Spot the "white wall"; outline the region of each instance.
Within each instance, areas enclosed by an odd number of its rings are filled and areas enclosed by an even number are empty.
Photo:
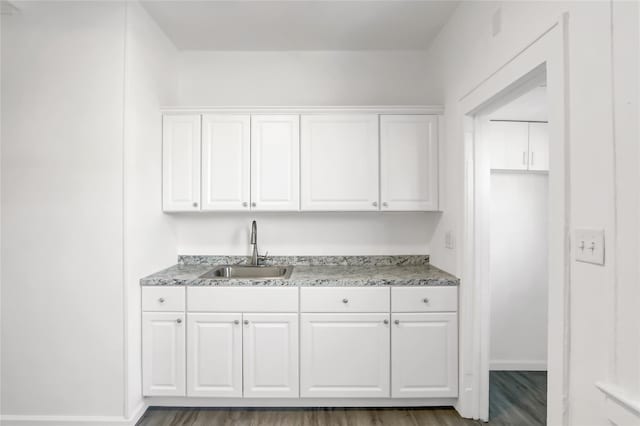
[[[123,339],[123,195],[122,166],[124,38],[124,4],[89,2],[66,3],[64,7],[52,2],[17,2],[20,13],[2,16],[2,164],[2,224],[2,310],[1,324],[2,354],[2,415],[72,415],[121,416],[124,390]]]
[[[459,99],[512,58],[539,36],[548,24],[558,20],[563,12],[569,12],[568,27],[568,103],[570,144],[570,185],[571,223],[573,228],[587,227],[605,229],[607,261],[605,267],[571,262],[570,326],[569,419],[571,424],[584,426],[608,424],[604,414],[604,399],[593,383],[601,379],[619,382],[628,370],[621,372],[612,356],[612,348],[618,344],[620,352],[637,344],[637,336],[616,342],[615,309],[614,300],[617,286],[634,286],[636,281],[620,281],[616,272],[616,235],[633,232],[635,228],[614,226],[614,193],[621,188],[614,185],[613,117],[620,118],[621,110],[613,111],[611,47],[611,2],[506,2],[470,2],[461,4],[434,44],[431,53],[431,62],[441,64],[439,77],[444,91],[447,128],[445,198],[447,208],[436,231],[432,246],[432,260],[435,265],[460,274],[463,245],[459,244],[456,250],[446,250],[443,243],[445,231],[453,230],[459,241],[463,227],[464,162],[463,141],[460,117],[464,112],[459,110]],[[500,7],[502,15],[502,30],[496,37],[492,36],[491,25],[494,13]],[[631,51],[627,59],[619,52],[617,71],[636,64]],[[622,132],[628,142],[637,131],[637,119],[634,123],[625,122]],[[614,46],[622,42],[634,31],[628,31],[613,40]],[[633,384],[625,385],[637,389],[639,377],[631,371]],[[633,163],[627,170],[637,169],[637,160],[627,160]],[[627,77],[627,81],[637,81],[637,74]],[[635,21],[631,28],[638,28],[637,11]],[[615,34],[619,19],[614,21],[614,38]],[[631,213],[638,217],[637,210]]]
[[[492,172],[491,180],[490,283],[491,290],[490,365],[492,370],[546,370],[547,350],[547,280],[547,216],[548,178],[547,174],[521,172]]]
[[[426,53],[419,51],[398,51],[394,52],[370,51],[227,52],[184,51],[180,53],[180,104],[189,106],[242,105],[310,106],[341,105],[386,105],[439,104],[442,100],[436,96],[437,88],[430,73],[432,67],[427,61]]]
[[[140,278],[174,263],[176,259],[176,240],[171,218],[161,212],[161,120],[160,105],[177,104],[177,51],[173,45],[141,6],[134,1],[127,4],[125,90],[125,150],[124,154],[125,202],[125,283],[127,314],[126,354],[127,358],[127,394],[125,412],[126,417],[132,416],[142,400],[141,387]]]

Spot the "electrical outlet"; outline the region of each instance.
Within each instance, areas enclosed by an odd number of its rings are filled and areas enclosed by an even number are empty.
[[[454,249],[455,245],[455,239],[452,231],[446,231],[445,236],[445,248],[450,249]]]
[[[575,237],[575,245],[576,261],[600,265],[604,265],[605,260],[604,245],[604,230],[576,229],[574,233]]]

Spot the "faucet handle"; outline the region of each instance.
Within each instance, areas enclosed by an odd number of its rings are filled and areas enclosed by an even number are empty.
[[[264,260],[268,259],[269,252],[267,251],[268,252],[264,252],[266,253],[262,255],[258,255],[258,257],[260,260]]]

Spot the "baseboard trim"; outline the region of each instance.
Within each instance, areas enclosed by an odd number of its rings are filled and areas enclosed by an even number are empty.
[[[547,361],[524,360],[526,361],[501,360],[490,361],[490,370],[495,371],[547,371]]]
[[[83,425],[92,426],[134,426],[144,414],[147,408],[146,402],[141,402],[129,417],[119,416],[68,416],[46,415],[0,415],[0,425],[5,426],[65,426],[74,425],[79,426]]]
[[[387,398],[347,398],[343,399],[331,398],[302,398],[298,399],[276,398],[209,398],[187,397],[145,397],[146,405],[150,407],[154,406],[159,407],[167,406],[172,407],[275,407],[279,408],[310,407],[419,407],[442,406],[454,406],[458,398],[403,398],[399,399]]]

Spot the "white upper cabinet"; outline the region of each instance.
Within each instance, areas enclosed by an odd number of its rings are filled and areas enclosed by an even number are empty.
[[[205,114],[202,119],[202,210],[229,211],[249,211],[250,193],[250,115]]]
[[[544,171],[549,171],[549,150],[548,127],[548,123],[529,123],[529,170]]]
[[[302,115],[301,123],[301,210],[308,211],[375,211],[379,209],[378,202],[378,114],[318,114],[316,115]]]
[[[177,115],[164,115],[163,120],[163,139],[162,143],[163,159],[163,211],[200,211],[200,161],[201,119],[199,114],[179,114]]]
[[[497,121],[489,123],[489,143],[491,155],[491,169],[518,170],[527,170],[528,162],[528,128],[527,123],[519,122],[502,122]]]
[[[437,210],[438,206],[438,171],[437,116],[421,115],[381,115],[380,120],[380,168],[381,211],[414,211]]]
[[[299,171],[300,136],[299,115],[252,115],[251,120],[251,209],[255,211],[299,211],[299,182],[300,178]]]
[[[491,154],[491,168],[503,170],[549,171],[547,123],[511,122],[494,121],[489,123],[488,142]]]

